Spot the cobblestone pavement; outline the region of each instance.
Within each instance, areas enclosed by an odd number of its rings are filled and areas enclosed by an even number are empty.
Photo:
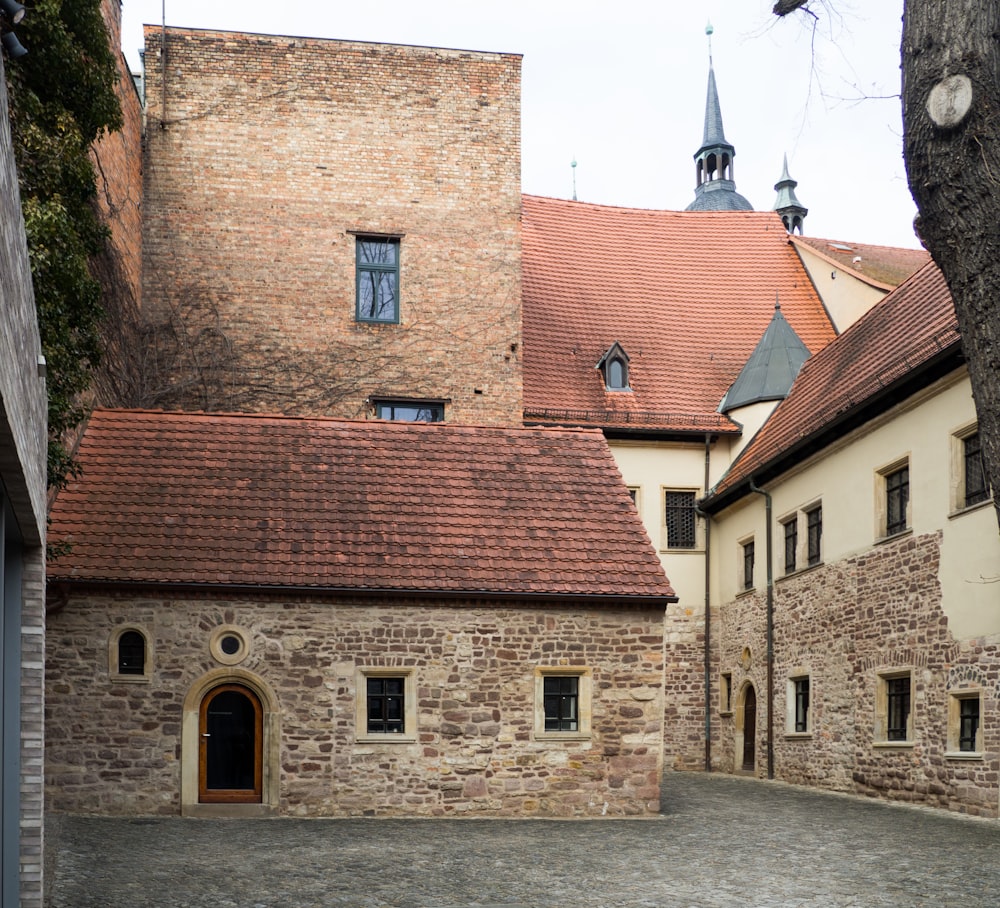
[[[645,820],[211,820],[50,817],[48,831],[49,908],[269,908],[273,906],[377,908],[702,908],[919,908],[996,908],[1000,903],[1000,822],[975,820],[925,809],[898,806],[728,776],[685,773],[665,776],[663,817]]]

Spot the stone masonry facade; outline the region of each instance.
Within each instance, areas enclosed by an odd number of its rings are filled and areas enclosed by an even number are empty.
[[[127,597],[94,593],[56,604],[49,620],[47,793],[52,810],[120,815],[181,813],[184,703],[206,676],[224,684],[229,670],[273,693],[278,728],[278,767],[280,796],[275,813],[306,816],[471,816],[538,817],[642,816],[658,813],[663,731],[663,607],[616,608],[583,603],[551,605],[467,601],[437,602],[367,599]],[[416,701],[416,733],[413,741],[374,741],[359,733],[356,715],[360,669],[411,670]],[[581,694],[580,711],[589,715],[590,733],[561,739],[539,730],[536,678],[540,669],[585,673],[593,686],[588,699]],[[138,628],[150,641],[148,679],[116,679],[109,670],[109,641],[124,627]],[[240,627],[249,642],[244,660],[228,668],[214,657],[209,638],[220,627]]]
[[[788,782],[933,806],[996,818],[1000,801],[1000,755],[997,701],[1000,696],[1000,651],[995,640],[955,641],[942,608],[939,580],[940,533],[888,542],[856,556],[777,580],[774,595],[774,777]],[[757,705],[755,774],[766,774],[766,591],[759,589],[721,607],[717,671],[731,676],[731,709],[719,713],[719,697],[713,699],[714,766],[726,772],[740,771],[743,753],[737,751],[742,730],[741,702],[748,683],[754,687]],[[879,677],[906,672],[911,679],[911,741],[885,743],[877,732]],[[949,699],[963,692],[978,692],[983,701],[980,713],[982,744],[975,755],[956,754],[949,744]],[[810,716],[808,732],[796,734],[786,723],[788,680],[798,677],[810,678]]]
[[[381,399],[442,402],[448,422],[514,426],[521,423],[520,59],[518,55],[177,29],[164,30],[148,26],[145,33],[146,141],[144,164],[143,301],[157,338],[152,364],[172,390],[161,401],[167,407],[366,418]],[[357,319],[356,245],[358,237],[391,238],[399,242],[398,323],[373,323]]]

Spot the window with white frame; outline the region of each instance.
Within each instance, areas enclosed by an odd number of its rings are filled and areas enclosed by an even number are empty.
[[[912,687],[912,672],[908,670],[895,671],[879,673],[877,677],[875,742],[885,744],[907,744],[913,742]]]
[[[411,742],[417,740],[417,721],[415,677],[413,668],[387,667],[359,667],[356,676],[356,700],[355,733],[358,741]]]
[[[811,680],[809,674],[799,674],[789,678],[786,687],[786,733],[791,734],[807,734],[812,732],[811,713]]]
[[[590,669],[582,667],[546,667],[538,667],[535,672],[534,732],[536,737],[577,739],[591,737],[591,708],[592,686]]]

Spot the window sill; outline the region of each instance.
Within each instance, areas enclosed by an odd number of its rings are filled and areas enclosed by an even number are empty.
[[[957,518],[993,505],[995,500],[991,497],[971,505],[958,508],[952,511],[947,515],[949,520]]]
[[[946,751],[944,755],[945,759],[953,761],[980,761],[984,759],[986,753],[979,751],[972,752],[962,751]]]
[[[684,554],[688,555],[695,554],[704,554],[704,548],[695,547],[691,548],[685,547],[681,548],[675,547],[662,547],[659,549],[660,553],[676,555]]]
[[[907,527],[907,528],[891,535],[879,537],[875,539],[874,544],[879,545],[892,542],[904,538],[913,534],[913,527]]]
[[[355,736],[355,743],[362,744],[408,744],[417,743],[417,736],[409,734],[365,734]]]
[[[802,567],[790,572],[784,573],[781,577],[775,578],[775,583],[779,584],[786,580],[802,576],[818,569],[823,566],[823,562],[820,561],[815,564]]]
[[[111,674],[110,681],[115,683],[136,684],[146,684],[150,683],[152,679],[151,675],[139,675],[117,674]]]
[[[542,732],[535,734],[535,740],[544,741],[565,741],[569,742],[582,741],[589,741],[593,738],[590,732]]]
[[[732,709],[721,710],[721,708],[718,713],[719,717],[732,717],[733,713]]]
[[[787,732],[783,735],[785,740],[791,740],[812,739],[815,734],[811,731],[804,732]]]
[[[735,598],[739,599],[748,597],[757,592],[756,587],[752,587],[748,589],[743,589],[737,592]]]
[[[914,748],[916,742],[912,740],[908,740],[906,741],[877,741],[873,742],[873,747],[877,749],[887,750],[900,749],[904,750]]]

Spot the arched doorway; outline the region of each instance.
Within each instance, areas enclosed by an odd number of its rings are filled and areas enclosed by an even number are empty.
[[[742,756],[741,770],[746,771],[755,771],[755,750],[757,713],[756,696],[754,687],[748,684],[744,693],[742,712],[743,725]]]
[[[263,713],[260,700],[251,690],[241,684],[223,684],[208,691],[203,697],[199,711],[199,744],[198,797],[199,803],[261,803],[263,772]]]

